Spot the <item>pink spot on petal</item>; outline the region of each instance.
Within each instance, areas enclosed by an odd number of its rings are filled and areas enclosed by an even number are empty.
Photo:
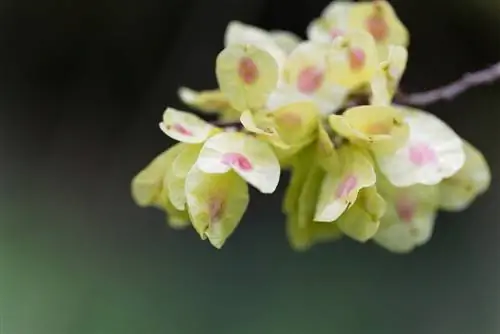
[[[339,198],[343,198],[347,196],[353,190],[354,190],[357,184],[357,178],[353,175],[349,175],[340,183],[337,189],[336,193],[336,197]]]
[[[215,197],[210,200],[208,209],[209,211],[210,223],[215,223],[220,220],[224,211],[224,207],[225,201],[219,197]]]
[[[402,198],[397,202],[396,209],[398,215],[401,220],[402,221],[406,223],[410,223],[413,219],[415,212],[415,207],[413,203],[412,203],[408,200],[404,198]]]
[[[432,163],[436,163],[438,159],[436,153],[429,145],[422,143],[418,143],[413,145],[409,148],[409,158],[412,163],[418,166],[424,166]]]
[[[389,27],[385,19],[381,13],[377,12],[372,15],[368,17],[365,24],[367,29],[371,34],[377,42],[381,42],[385,40],[388,36],[389,31]]]
[[[364,51],[360,48],[352,48],[349,52],[349,60],[350,68],[354,71],[358,71],[362,69],[363,69],[366,59],[366,55]]]
[[[344,35],[344,33],[341,29],[337,28],[334,28],[329,31],[330,38],[334,39],[340,36]]]
[[[365,131],[367,134],[374,135],[386,135],[390,134],[391,130],[391,126],[385,122],[374,122],[376,123],[371,123],[366,127]]]
[[[250,171],[254,168],[253,167],[250,161],[243,155],[239,153],[235,153],[231,152],[229,153],[225,153],[222,158],[222,163],[239,169],[246,172]]]
[[[239,63],[238,74],[240,77],[244,82],[245,83],[249,85],[253,84],[257,79],[259,75],[259,72],[257,67],[255,63],[251,58],[247,57],[242,57],[244,58],[241,58]]]
[[[183,135],[188,136],[193,136],[193,133],[188,129],[182,125],[177,123],[176,123],[172,125],[168,125],[165,127],[169,130],[172,130],[178,132]]]
[[[303,69],[299,74],[298,78],[297,87],[299,91],[306,94],[310,94],[316,91],[321,85],[323,81],[324,77],[323,71],[320,70],[314,66],[310,66]]]

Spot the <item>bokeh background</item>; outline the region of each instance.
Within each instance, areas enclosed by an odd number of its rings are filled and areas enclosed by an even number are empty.
[[[214,59],[222,47],[222,35],[229,20],[235,19],[267,28],[281,28],[303,34],[309,21],[327,5],[327,0],[290,1],[276,0],[142,0],[115,1],[0,0],[0,334],[303,334],[307,333],[372,334],[500,334],[500,185],[497,180],[500,170],[499,116],[500,112],[500,83],[468,92],[454,101],[436,104],[429,109],[453,126],[460,134],[483,151],[491,165],[494,180],[490,191],[462,214],[440,214],[434,238],[428,245],[407,256],[394,255],[373,245],[361,245],[348,240],[317,247],[304,254],[294,253],[287,244],[280,205],[286,178],[277,193],[266,197],[254,192],[249,212],[231,240],[218,252],[190,231],[175,232],[167,228],[161,212],[136,208],[129,195],[129,180],[153,157],[172,143],[156,127],[165,106],[182,107],[175,94],[180,84],[199,89],[215,88]],[[443,84],[470,70],[482,68],[500,60],[500,2],[496,0],[449,0],[433,1],[402,0],[391,1],[412,33],[409,68],[402,84],[407,91],[417,91]]]

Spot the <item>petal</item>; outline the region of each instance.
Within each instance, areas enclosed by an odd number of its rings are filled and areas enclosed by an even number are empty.
[[[317,144],[319,156],[323,158],[327,158],[334,154],[335,152],[335,148],[333,143],[328,133],[323,124],[324,123],[320,121],[318,125],[318,137]]]
[[[279,76],[279,72],[278,65],[273,56],[266,51],[250,44],[241,45],[237,44],[230,44],[217,56],[216,65],[216,74],[219,85],[223,93],[227,96],[230,101],[232,106],[239,111],[259,109],[264,105],[270,93],[277,87]]]
[[[475,148],[468,141],[463,141],[465,156],[465,163],[459,171],[451,177],[444,180],[439,184],[440,202],[440,208],[449,211],[460,211],[468,207],[477,196],[483,194],[489,187],[491,183],[491,172],[488,164],[482,153]]]
[[[405,144],[409,135],[409,128],[404,119],[404,115],[402,111],[396,108],[388,106],[372,106],[368,105],[348,109],[343,115],[331,115],[329,118],[330,125],[337,133],[357,144],[371,149],[375,151],[392,153]]]
[[[248,111],[244,112],[240,120],[244,127],[249,131],[258,134],[257,138],[270,143],[275,147],[275,152],[280,161],[285,161],[304,147],[316,139],[316,132],[319,116],[319,111],[313,102],[299,102],[287,105],[271,112],[262,112],[252,113]]]
[[[323,19],[319,18],[312,21],[308,26],[306,30],[306,34],[308,39],[313,42],[322,43],[329,43],[334,39],[330,33],[328,28],[329,24]]]
[[[384,59],[387,55],[388,50],[387,45],[394,45],[407,46],[409,42],[409,35],[408,31],[397,16],[393,7],[386,1],[377,0],[372,2],[366,2],[353,4],[352,8],[349,14],[349,27],[352,29],[365,29],[372,35],[379,46],[379,55]]]
[[[386,213],[381,222],[381,227],[373,239],[376,243],[392,252],[399,253],[407,253],[428,242],[431,238],[433,233],[435,220],[437,213],[438,192],[435,186],[416,185],[411,187],[397,188],[393,187],[385,182],[380,189],[382,194],[387,200],[388,205]]]
[[[202,91],[198,92],[186,87],[182,87],[178,90],[178,94],[182,102],[191,107],[200,111],[208,113],[215,113],[223,111],[231,107],[230,106],[229,102],[225,95],[219,90],[210,90]]]
[[[361,30],[367,31],[372,35],[376,42],[379,55],[384,59],[387,55],[388,50],[387,45],[396,45],[407,46],[409,41],[409,34],[406,28],[397,16],[392,6],[386,1],[372,1],[368,2],[358,2],[354,3],[338,2],[334,2],[327,6],[323,11],[320,19],[313,21],[306,31],[309,39],[316,41],[326,42],[326,36],[333,38],[346,32]]]
[[[166,209],[166,222],[169,227],[176,230],[181,230],[186,228],[192,225],[190,221],[188,212],[186,211],[180,211],[176,210],[173,206],[170,208]]]
[[[387,71],[388,77],[393,81],[393,86],[397,86],[403,75],[406,69],[408,58],[408,51],[406,47],[402,46],[392,45],[388,45],[388,51],[389,53],[387,62],[388,64]],[[393,90],[396,87],[392,87]]]
[[[216,129],[216,128],[195,115],[187,112],[183,112],[172,108],[167,108],[163,115],[163,120],[160,124],[160,129],[168,136],[178,141],[188,143],[203,143]]]
[[[169,194],[168,190],[165,186],[166,180],[172,178],[171,165],[180,152],[184,150],[186,144],[177,144],[172,147],[158,156],[132,180],[132,196],[137,205],[142,207],[153,206],[165,211],[168,225],[173,228],[178,229],[184,228],[190,225],[189,218],[187,212],[179,210],[173,205],[169,199]]]
[[[386,70],[387,64],[382,64],[378,70],[374,74],[370,82],[371,97],[370,98],[370,104],[376,106],[390,106],[393,98],[393,93],[390,92],[388,81],[387,74]]]
[[[259,140],[251,136],[240,133],[222,133],[212,137],[206,142],[201,151],[197,163],[198,167],[203,171],[207,173],[225,173],[232,169],[238,173],[243,179],[263,193],[272,193],[276,189],[280,176],[280,166],[278,160],[270,146],[265,142]]]
[[[278,44],[273,34],[260,28],[237,21],[231,21],[227,26],[224,39],[226,47],[232,45],[238,44],[239,45],[252,45],[268,52],[274,59],[278,65],[278,67],[281,67],[285,61],[287,52]]]
[[[297,210],[298,214],[298,223],[300,227],[305,228],[312,221],[317,219],[313,219],[316,208],[316,205],[320,191],[321,185],[325,177],[325,171],[315,164],[311,166],[309,165],[309,172],[308,172],[301,190],[298,202]]]
[[[244,128],[250,132],[257,134],[259,139],[266,141],[276,146],[284,149],[288,149],[289,147],[282,139],[279,134],[275,124],[271,118],[269,113],[257,113],[255,114],[247,110],[241,114],[240,121]]]
[[[353,4],[345,2],[336,1],[331,3],[322,11],[321,18],[313,20],[307,29],[307,36],[309,40],[320,42],[330,42],[337,37],[343,35],[346,31],[350,30],[349,25],[349,14],[351,11]]]
[[[387,61],[382,62],[372,78],[370,83],[371,89],[371,105],[390,105],[394,95],[396,92],[402,77],[406,68],[408,53],[406,48],[401,46],[389,46],[389,56]]]
[[[324,222],[329,222],[336,221],[356,200],[361,189],[374,185],[376,180],[375,172],[370,158],[366,153],[361,150],[349,145],[344,145],[338,150],[340,165],[336,171],[329,171],[322,183],[320,194],[316,208],[315,221]]]
[[[405,122],[409,125],[410,131],[409,139],[404,146],[391,155],[384,152],[375,152],[376,159],[381,170],[394,186],[404,187],[416,184],[434,185],[456,173],[464,165],[465,157],[462,141],[456,133],[442,121],[435,116],[426,112],[401,107],[405,115]]]
[[[331,45],[322,43],[318,43],[307,41],[299,44],[296,48],[289,56],[286,62],[284,72],[284,82],[283,88],[287,92],[289,86],[300,96],[308,96],[313,100],[333,102],[331,109],[335,109],[335,104],[341,99],[343,103],[347,88],[335,83],[331,80],[332,72],[327,61],[329,53],[332,49]]]
[[[369,82],[376,70],[379,64],[377,49],[372,36],[364,30],[349,32],[338,38],[333,43],[334,47],[330,51],[328,55],[328,65],[331,72],[331,82],[342,86],[351,89],[357,88]]]
[[[349,90],[339,86],[331,85],[329,88],[329,93],[323,96],[316,94],[309,95],[301,93],[292,85],[282,84],[270,94],[266,103],[266,109],[270,110],[274,110],[296,102],[310,102],[314,103],[321,113],[323,115],[329,115],[338,111],[344,104],[348,96]]]
[[[300,37],[296,35],[293,33],[286,31],[276,30],[270,32],[272,38],[277,45],[287,54],[291,53],[298,45],[301,41]]]
[[[373,237],[379,229],[381,219],[385,213],[386,208],[386,204],[384,200],[377,192],[376,188],[373,185],[372,187],[364,188],[359,191],[358,198],[352,207],[351,207],[338,219],[336,223],[342,232],[353,239],[361,242],[365,242]]]
[[[334,25],[340,28],[348,28],[348,20],[350,12],[353,8],[353,7],[358,5],[357,3],[353,3],[342,1],[333,1],[322,10],[321,16],[330,22]]]
[[[296,251],[304,252],[317,244],[325,243],[335,241],[339,239],[343,236],[342,232],[336,224],[330,223],[320,223],[310,220],[304,228],[298,224],[298,213],[292,213],[288,215],[286,229],[287,237],[291,247]]]
[[[186,146],[183,144],[176,144],[156,157],[142,170],[132,179],[131,188],[132,197],[136,204],[142,207],[144,207],[162,204],[161,195],[163,187],[163,180],[166,174],[168,175],[171,165],[177,156],[183,149]]]
[[[170,177],[166,178],[164,187],[168,188],[168,194],[170,201],[177,210],[184,210],[186,202],[185,185],[185,180],[188,173],[191,168],[195,164],[202,146],[201,144],[195,144],[191,145],[187,145],[174,160],[172,166],[172,172],[170,173]]]
[[[176,229],[183,229],[191,225],[188,212],[185,210],[180,210],[175,207],[169,198],[169,192],[167,188],[163,187],[162,192],[160,197],[161,201],[161,204],[158,204],[157,207],[165,212],[166,216],[166,221],[169,227]],[[166,175],[163,181],[164,185],[166,182],[166,178],[170,178],[170,175]]]
[[[190,217],[194,227],[203,240],[207,238],[214,247],[221,248],[227,239],[232,234],[242,218],[247,208],[249,201],[248,186],[236,173],[232,172],[221,174],[208,174],[203,172],[195,166],[188,173],[186,180],[185,188]]]
[[[299,204],[299,197],[302,191],[302,189],[310,170],[311,170],[309,161],[314,161],[314,149],[311,147],[307,147],[302,150],[295,155],[293,161],[291,165],[291,176],[290,181],[286,189],[284,198],[283,203],[283,211],[288,214],[296,211]]]
[[[316,142],[317,158],[316,157],[317,162],[324,170],[329,171],[336,172],[340,163],[338,153],[330,137],[321,121],[318,127],[318,137]]]
[[[270,115],[272,118],[278,132],[283,141],[288,144],[302,144],[310,142],[314,140],[320,114],[319,110],[314,103],[303,101],[290,104],[273,111]]]
[[[320,185],[325,174],[323,170],[318,166],[307,164],[303,164],[305,174],[301,181],[303,182],[300,188],[300,194],[293,208],[288,212],[287,223],[287,235],[292,248],[298,251],[303,251],[308,249],[315,244],[333,241],[338,239],[343,235],[336,224],[330,224],[320,223],[313,221],[314,213]]]

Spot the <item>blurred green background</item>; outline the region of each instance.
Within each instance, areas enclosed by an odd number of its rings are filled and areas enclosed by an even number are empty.
[[[206,0],[92,1],[1,1],[0,6],[0,153],[2,157],[0,184],[0,334],[301,334],[310,333],[321,334],[496,334],[500,333],[500,186],[496,179],[500,168],[499,138],[500,83],[473,90],[453,101],[441,103],[428,108],[486,154],[494,176],[491,190],[463,214],[440,214],[433,241],[408,256],[394,255],[371,244],[361,245],[349,240],[316,247],[304,254],[294,253],[286,243],[281,205],[286,179],[282,181],[278,192],[268,197],[252,192],[252,203],[242,224],[221,252],[215,250],[190,231],[176,232],[167,228],[160,212],[138,209],[129,198],[129,181],[152,157],[171,144],[156,128],[165,105],[181,107],[174,93],[180,84],[199,89],[215,87],[213,69],[215,56],[221,48],[224,28],[229,20],[236,19],[267,28],[283,28],[303,34],[307,24],[329,2],[316,0],[295,3],[275,0]],[[407,91],[425,90],[452,80],[466,72],[488,66],[500,59],[500,4],[497,0],[429,1],[391,1],[412,33],[409,68],[402,84]]]

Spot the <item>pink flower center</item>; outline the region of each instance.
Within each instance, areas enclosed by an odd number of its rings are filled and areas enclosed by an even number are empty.
[[[227,165],[235,167],[243,171],[250,171],[254,168],[253,167],[250,161],[243,155],[239,153],[235,153],[231,152],[232,153],[225,153],[222,158],[222,163],[226,164]]]
[[[257,80],[259,73],[258,69],[255,63],[251,58],[247,57],[242,57],[239,63],[238,73],[240,77],[244,82],[245,83],[249,85],[254,83]]]
[[[299,74],[298,78],[297,87],[299,91],[306,94],[310,94],[316,91],[321,85],[324,79],[324,75],[322,71],[318,69],[314,66],[310,66],[303,69]]]
[[[435,151],[430,147],[426,144],[422,143],[418,143],[413,145],[409,149],[409,158],[412,163],[418,166],[423,166],[428,164],[437,162],[437,156]]]
[[[185,127],[182,125],[178,123],[175,123],[171,125],[167,125],[166,128],[170,130],[170,129],[175,131],[183,135],[188,136],[193,136],[193,133]]]
[[[354,175],[349,175],[340,183],[337,189],[336,193],[336,197],[338,198],[342,198],[347,197],[350,192],[356,187],[357,183],[357,179]]]
[[[363,69],[366,59],[366,55],[364,51],[360,48],[352,48],[349,52],[349,60],[350,68],[354,71],[358,71],[362,69]]]
[[[389,32],[389,28],[387,23],[382,14],[378,12],[376,12],[366,19],[366,28],[371,34],[377,42],[383,42],[387,37]]]
[[[401,220],[406,223],[410,223],[413,219],[415,211],[415,208],[413,204],[409,201],[405,199],[402,199],[398,201],[396,209],[398,215]]]

